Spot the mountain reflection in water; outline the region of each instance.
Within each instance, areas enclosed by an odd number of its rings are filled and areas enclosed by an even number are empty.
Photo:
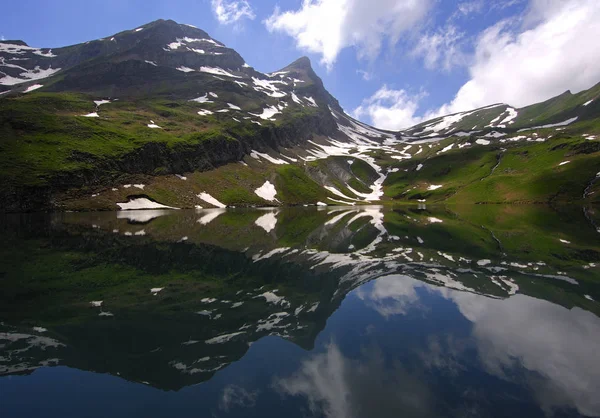
[[[600,416],[599,314],[600,246],[597,212],[591,208],[493,205],[443,208],[334,207],[248,210],[154,211],[12,215],[1,218],[0,271],[0,410],[1,416],[174,416],[325,416],[330,417],[395,416]]]

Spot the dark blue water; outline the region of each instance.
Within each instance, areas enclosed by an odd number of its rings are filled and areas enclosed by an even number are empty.
[[[346,222],[360,214],[356,220],[333,230],[321,227],[341,212],[307,214],[270,232],[247,231],[254,218],[248,214],[220,215],[221,224],[213,224],[214,230],[197,230],[196,215],[176,215],[171,222],[119,223],[120,237],[124,228],[132,227],[127,239],[115,238],[115,220],[109,215],[83,215],[76,219],[11,221],[4,231],[13,243],[4,249],[2,328],[0,338],[0,416],[5,417],[313,417],[485,417],[600,416],[600,321],[596,307],[598,271],[593,261],[577,259],[573,253],[593,257],[598,248],[592,237],[568,228],[561,232],[579,247],[559,254],[548,241],[531,250],[535,264],[508,238],[521,229],[499,230],[488,243],[473,235],[473,242],[466,242],[463,233],[471,228],[466,222],[458,233],[455,214],[391,212],[377,209],[377,213],[349,212]],[[540,237],[556,237],[556,222],[550,228],[531,228]],[[434,217],[442,222],[402,223],[405,215],[418,220]],[[434,232],[449,242],[428,243],[423,237]],[[179,228],[187,231],[187,240],[181,240]],[[502,249],[493,246],[498,238],[504,243]],[[82,220],[92,216],[93,228]],[[90,301],[101,301],[101,307],[91,306]],[[217,230],[227,235],[217,239]],[[135,235],[143,227],[145,235]]]

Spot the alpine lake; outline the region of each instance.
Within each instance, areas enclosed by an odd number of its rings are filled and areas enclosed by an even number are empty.
[[[0,417],[32,417],[563,417],[600,416],[600,211],[593,207],[553,207],[538,205],[473,205],[441,207],[423,206],[312,207],[257,209],[170,210],[2,215],[0,225]]]

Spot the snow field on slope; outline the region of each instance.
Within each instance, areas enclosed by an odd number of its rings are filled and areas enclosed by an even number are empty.
[[[263,185],[258,188],[254,190],[255,194],[262,198],[263,199],[271,202],[275,201],[279,201],[275,198],[277,192],[274,185],[267,180]]]
[[[222,203],[209,194],[205,192],[200,193],[196,196],[198,197],[202,200],[216,207],[221,208],[226,208],[226,205]]]

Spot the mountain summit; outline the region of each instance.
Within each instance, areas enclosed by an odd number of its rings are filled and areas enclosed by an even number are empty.
[[[238,206],[308,204],[361,204],[386,200],[480,202],[575,200],[595,200],[597,184],[598,125],[600,85],[579,94],[565,94],[521,110],[502,103],[438,118],[397,133],[376,129],[347,116],[304,56],[280,70],[265,74],[254,69],[236,52],[202,30],[170,20],[159,20],[103,38],[60,48],[35,48],[22,41],[0,41],[0,207],[9,211],[52,209],[107,209],[157,207]],[[547,185],[547,189],[536,187],[537,182]]]

